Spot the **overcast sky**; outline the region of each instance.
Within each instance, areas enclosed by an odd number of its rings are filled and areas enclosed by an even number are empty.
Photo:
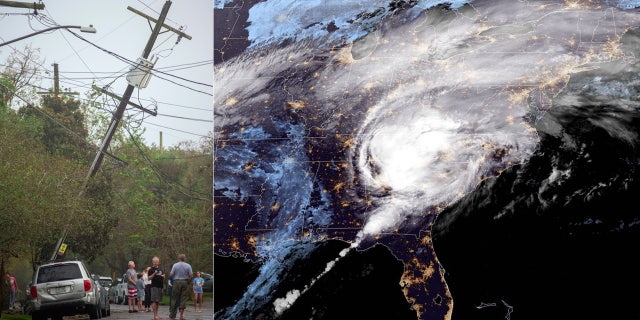
[[[110,54],[79,39],[64,29],[60,29],[40,34],[0,47],[0,69],[4,69],[4,63],[13,48],[21,48],[30,43],[33,48],[40,48],[42,68],[51,72],[37,85],[43,88],[53,88],[53,63],[58,63],[62,88],[82,93],[82,100],[94,81],[100,87],[110,84],[110,90],[121,97],[128,83],[125,77],[130,65],[113,55],[133,61],[140,57],[150,35],[153,22],[150,26],[146,19],[127,9],[128,5],[156,19],[166,1],[160,0],[142,0],[76,1],[48,0],[43,2],[46,8],[33,15],[33,10],[0,6],[0,43],[8,41],[49,27],[54,23],[60,25],[95,26],[97,33],[82,33],[77,29],[70,29],[99,47],[114,53]],[[185,140],[198,141],[212,131],[213,109],[212,93],[213,71],[213,1],[209,0],[172,1],[165,23],[177,29],[182,26],[185,33],[192,36],[192,41],[184,38],[176,45],[177,35],[169,30],[158,37],[151,55],[158,58],[154,68],[162,72],[152,77],[147,87],[134,90],[131,101],[150,109],[154,108],[153,100],[157,102],[157,116],[145,115],[142,125],[147,129],[144,137],[145,145],[158,144],[161,131],[164,147],[171,146]],[[143,117],[135,108],[129,107],[127,112],[140,121]],[[117,101],[111,101],[104,113],[116,109]]]

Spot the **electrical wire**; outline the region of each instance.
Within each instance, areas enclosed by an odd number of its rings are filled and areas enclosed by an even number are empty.
[[[186,131],[169,127],[157,124],[147,121],[146,124],[147,124],[159,127],[166,129],[175,131],[188,134],[195,136],[206,138],[209,136]]]
[[[62,76],[60,80],[61,83],[71,84],[72,85],[90,90],[92,90],[91,84],[79,83],[73,79]],[[178,129],[165,126],[153,123],[147,121],[147,123],[153,126],[164,128],[170,130],[184,133],[195,136],[202,137],[206,138],[208,136],[204,135],[195,133]],[[12,46],[8,46],[12,49],[42,68],[44,70],[51,73],[51,71],[41,63],[26,55]],[[192,109],[196,110],[211,111],[213,109],[193,107],[165,102],[157,102],[159,103],[179,107]],[[103,107],[102,111],[103,110],[107,111],[112,114],[114,112]],[[151,101],[149,100],[140,98],[140,100]],[[47,89],[40,87],[38,87],[46,91]],[[122,73],[120,77],[124,75],[127,73]],[[88,101],[95,103],[95,101],[87,100]],[[110,82],[113,83],[117,78]],[[172,116],[166,115],[170,117]]]
[[[207,157],[213,157],[213,154],[203,154],[201,155],[196,155],[184,157],[165,157],[157,158],[154,160],[178,160],[191,159]]]
[[[74,52],[78,58],[94,77],[95,79],[96,75],[97,74],[93,73],[93,72],[84,59],[79,54],[76,50],[71,44],[68,39],[64,36],[64,33],[61,33],[62,36],[65,41],[68,45]]]
[[[160,15],[160,12],[159,12],[143,2],[139,0],[137,1],[139,2],[147,8],[152,11],[158,15]],[[178,23],[174,21],[167,17],[164,19],[173,22],[177,24]],[[150,4],[152,4],[158,1],[154,1]]]
[[[186,117],[178,116],[174,115],[162,114],[159,113],[156,115],[161,116],[173,118],[189,120],[196,121],[213,123],[213,120],[202,119]]]
[[[213,85],[196,81],[191,80],[158,70],[150,72],[157,77],[164,80],[184,88],[211,96],[213,96],[212,93],[192,88],[160,76],[157,73],[165,74],[166,75],[177,78],[181,80],[213,88]],[[81,40],[111,55],[132,66],[137,66],[137,63],[108,50],[97,45],[83,37],[72,31],[66,28],[65,30]],[[51,21],[50,23],[56,23]],[[41,65],[40,63],[37,64]]]
[[[198,67],[210,65],[212,64],[213,60],[204,60],[202,61],[194,62],[190,63],[178,64],[178,65],[159,67],[155,69],[172,69],[171,71],[175,71]],[[84,73],[107,74],[111,74],[118,73],[124,71],[122,69],[115,72],[113,71],[95,71],[91,72],[87,71],[62,71],[59,73],[67,73],[80,74]],[[0,63],[0,66],[7,66],[1,63]],[[177,68],[173,70],[172,68]]]
[[[94,88],[91,85],[83,83],[79,83],[74,80],[93,79],[91,78],[78,77],[74,78],[66,77],[62,77],[59,79],[60,83],[67,84],[91,90]],[[202,108],[183,105],[166,102],[157,101],[152,99],[139,98],[139,101],[150,101],[156,106],[159,104],[172,106],[196,110],[207,111],[212,111],[212,109]],[[41,79],[46,79],[50,80],[54,79],[54,77],[41,75],[43,72],[39,73]],[[173,116],[165,114],[162,116],[179,118],[186,119],[190,119],[190,118],[177,116]],[[33,85],[32,86],[45,91],[49,90],[49,89]],[[127,73],[122,73],[113,79],[116,80],[121,77]],[[3,64],[0,65],[13,70],[18,70],[11,67]],[[98,79],[108,79],[112,77],[95,77]],[[40,64],[40,67],[45,68],[46,73],[51,73],[44,66]],[[191,118],[191,119],[198,121],[206,121],[206,120]],[[144,105],[141,102],[140,105]],[[157,107],[154,108],[157,110]]]

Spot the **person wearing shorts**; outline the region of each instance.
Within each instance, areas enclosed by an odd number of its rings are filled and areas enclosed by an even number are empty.
[[[137,273],[135,270],[135,265],[134,261],[129,261],[128,266],[129,267],[125,274],[125,278],[127,282],[128,302],[129,309],[129,313],[138,312],[136,309],[137,289],[137,283],[136,285],[137,277]]]
[[[137,300],[138,312],[143,312],[143,301],[145,298],[145,289],[144,282],[142,279],[142,273],[138,273],[137,276],[136,287],[137,285]]]
[[[201,277],[201,273],[202,272],[198,271],[196,273],[196,277],[193,278],[192,282],[194,297],[194,306],[195,312],[202,312],[203,289],[204,282],[205,282],[203,278]]]
[[[150,297],[152,310],[154,314],[154,320],[159,320],[158,309],[160,301],[161,302],[163,294],[162,292],[163,288],[165,275],[162,269],[159,265],[159,259],[157,256],[152,258],[152,265],[148,271],[148,278],[151,282],[150,287]]]

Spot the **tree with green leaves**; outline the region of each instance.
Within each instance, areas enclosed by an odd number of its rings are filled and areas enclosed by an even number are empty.
[[[53,155],[61,155],[71,159],[75,159],[89,161],[90,151],[86,140],[87,136],[87,129],[86,129],[80,101],[63,95],[59,96],[50,95],[46,95],[42,97],[40,108],[32,105],[23,106],[19,109],[18,113],[26,118],[33,118],[40,119],[40,124],[42,127],[42,142],[49,153]]]
[[[13,84],[9,79],[0,77],[0,112],[7,112],[9,107],[9,101],[12,94],[15,90]]]
[[[79,188],[82,176],[79,164],[63,157],[49,154],[39,139],[38,127],[24,121],[14,111],[0,112],[0,218],[4,232],[0,233],[0,270],[4,275],[5,267],[9,261],[17,259],[30,260],[34,268],[47,253],[42,251],[53,246],[57,236],[68,221],[75,228],[82,224],[71,216],[73,211],[80,212],[87,206],[85,201],[74,192]]]

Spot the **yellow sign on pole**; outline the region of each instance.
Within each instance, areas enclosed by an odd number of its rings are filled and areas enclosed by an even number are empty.
[[[58,254],[60,255],[64,255],[65,252],[67,248],[67,245],[64,243],[63,242],[60,246],[59,251],[58,249]]]

